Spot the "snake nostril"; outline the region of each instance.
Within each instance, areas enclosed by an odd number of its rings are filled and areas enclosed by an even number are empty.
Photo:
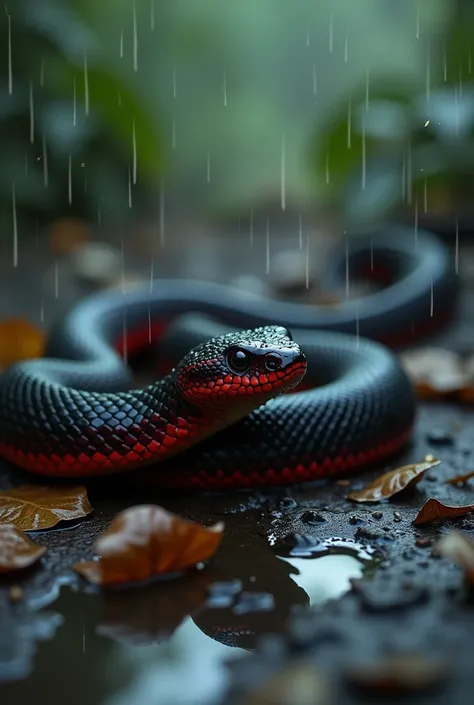
[[[280,368],[282,364],[282,360],[280,356],[276,354],[269,354],[265,356],[264,364],[267,371],[274,371]]]

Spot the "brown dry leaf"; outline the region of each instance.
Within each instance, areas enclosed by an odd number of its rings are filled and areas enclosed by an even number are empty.
[[[140,505],[128,509],[120,513],[112,522],[108,530],[96,541],[95,549],[101,560],[76,564],[73,568],[92,583],[100,585],[116,584],[147,580],[154,575],[180,571],[208,559],[217,549],[221,540],[224,526],[222,522],[208,528],[168,512],[160,506],[148,505]]]
[[[24,485],[13,489],[0,491],[0,525],[10,523],[24,531],[42,530],[51,528],[62,521],[71,521],[83,518],[93,510],[89,502],[85,486],[48,486]]]
[[[430,459],[419,463],[403,466],[387,473],[381,476],[362,490],[354,492],[348,495],[348,499],[361,503],[378,502],[390,498],[404,490],[412,487],[421,480],[426,471],[440,463],[437,459]]]
[[[0,526],[0,574],[9,573],[29,567],[39,560],[46,551],[46,547],[40,546],[36,544],[13,524],[4,524]]]
[[[458,484],[462,484],[466,482],[470,479],[474,477],[474,470],[472,470],[460,475],[456,475],[456,476],[447,480],[446,481],[447,484],[457,485]]]
[[[45,334],[41,329],[36,327],[26,320],[21,318],[11,318],[0,321],[0,369],[5,368],[14,363],[27,359],[41,357],[43,353],[45,338]]]
[[[414,521],[414,525],[418,526],[428,524],[438,520],[445,520],[459,517],[474,511],[474,504],[455,506],[446,505],[434,498],[428,499],[420,510]]]
[[[466,535],[458,531],[451,530],[439,540],[433,550],[436,554],[451,561],[463,569],[466,579],[470,585],[474,585],[474,542]]]
[[[392,656],[378,662],[354,664],[348,669],[347,674],[348,679],[352,684],[369,692],[381,694],[410,693],[422,692],[444,681],[448,674],[449,666],[445,661],[427,659],[422,654],[410,653]]]

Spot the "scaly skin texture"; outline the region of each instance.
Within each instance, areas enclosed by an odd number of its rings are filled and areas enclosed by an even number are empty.
[[[286,330],[276,325],[222,336],[195,347],[166,378],[144,389],[118,393],[82,391],[69,386],[69,378],[77,380],[77,374],[87,375],[87,365],[48,360],[24,363],[13,367],[0,377],[0,453],[9,460],[27,470],[44,475],[69,477],[97,475],[140,468],[153,463],[161,463],[235,422],[266,401],[290,389],[302,379],[306,370],[306,361],[298,345],[289,338]],[[231,361],[236,352],[246,358],[244,368],[235,370]]]

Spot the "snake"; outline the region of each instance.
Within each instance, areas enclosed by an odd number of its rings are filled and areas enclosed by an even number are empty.
[[[217,491],[293,484],[349,473],[383,461],[401,451],[412,437],[417,405],[415,392],[394,349],[436,329],[445,321],[456,301],[457,281],[449,250],[428,232],[407,233],[403,230],[375,238],[354,238],[349,258],[341,251],[326,268],[342,281],[349,271],[352,277],[372,275],[382,286],[378,291],[331,306],[272,299],[217,282],[167,278],[123,291],[110,289],[84,297],[62,316],[50,332],[43,358],[15,363],[0,375],[0,457],[31,473],[55,478],[86,478],[134,471],[136,475],[165,488]],[[136,388],[129,363],[135,354],[150,345],[167,350],[174,367],[151,384]]]

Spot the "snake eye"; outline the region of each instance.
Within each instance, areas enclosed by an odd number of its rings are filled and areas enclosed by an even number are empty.
[[[281,365],[281,361],[282,363],[280,356],[270,354],[265,357],[265,368],[269,371],[274,371],[278,369]]]
[[[230,369],[235,372],[241,374],[245,373],[249,368],[251,363],[251,359],[249,353],[239,348],[234,348],[229,351],[227,357],[227,363]]]

